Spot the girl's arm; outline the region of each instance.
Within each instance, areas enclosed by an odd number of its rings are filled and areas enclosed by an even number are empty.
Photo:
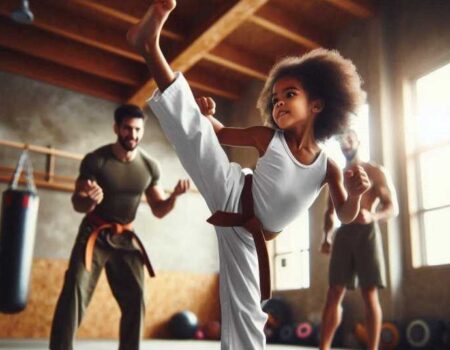
[[[360,202],[362,194],[368,190],[370,186],[370,182],[366,173],[362,167],[358,166],[354,166],[346,171],[343,178],[341,170],[338,167],[330,158],[327,165],[327,172],[325,181],[329,187],[330,195],[338,217],[341,222],[345,224],[353,221],[356,217],[360,209]]]
[[[220,143],[224,145],[242,147],[253,147],[257,149],[260,157],[264,155],[272,138],[274,134],[274,130],[270,128],[262,126],[253,126],[255,127],[243,128],[238,128],[224,127],[217,133],[216,133]]]
[[[224,145],[242,147],[253,147],[257,149],[261,157],[265,152],[274,134],[274,130],[270,128],[262,126],[257,126],[246,128],[239,128],[225,127],[220,121],[213,117],[215,113],[216,104],[211,97],[201,97],[196,99],[198,105],[202,114],[209,120],[217,136],[220,143]]]

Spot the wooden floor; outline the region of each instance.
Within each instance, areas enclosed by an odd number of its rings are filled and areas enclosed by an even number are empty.
[[[141,350],[220,350],[220,343],[212,341],[198,341],[190,340],[186,341],[164,340],[146,340],[142,342]],[[48,350],[48,340],[0,340],[0,349],[17,350]],[[75,343],[74,350],[111,350],[117,348],[117,341],[103,341],[79,341]],[[267,350],[281,350],[318,349],[314,348],[297,346],[279,345],[271,344],[267,346]]]

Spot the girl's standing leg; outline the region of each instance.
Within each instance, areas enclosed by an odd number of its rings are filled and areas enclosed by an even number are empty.
[[[220,259],[220,296],[222,325],[221,350],[260,350],[265,349],[265,336],[263,331],[267,318],[267,314],[263,312],[260,302],[260,291],[258,261],[252,236],[242,228],[216,228],[218,240]]]

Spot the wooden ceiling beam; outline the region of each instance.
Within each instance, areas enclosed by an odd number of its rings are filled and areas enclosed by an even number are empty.
[[[70,12],[54,7],[50,7],[51,1],[42,0],[33,4],[33,11],[35,18],[33,22],[33,26],[46,31],[86,45],[90,46],[139,62],[144,63],[144,59],[132,50],[126,42],[124,33],[113,33],[109,30],[104,30],[98,27],[97,23],[84,18],[78,18],[77,21],[72,21]],[[229,47],[225,47],[215,52],[207,53],[204,58],[209,61],[253,78],[264,80],[266,76],[258,65],[258,60],[242,53],[235,49]],[[0,13],[6,16],[16,7],[16,0],[5,0],[0,5]],[[133,18],[127,15],[127,19],[137,22],[139,18]],[[115,14],[118,11],[112,10]],[[106,5],[101,7],[105,9]]]
[[[132,50],[125,41],[125,35],[122,33],[112,33],[101,28],[94,22],[84,18],[79,18],[75,21],[70,19],[71,14],[67,11],[53,7],[49,7],[51,1],[42,0],[33,4],[33,11],[35,18],[33,25],[38,28],[80,43],[90,46],[139,62],[144,63],[144,59]],[[204,58],[209,61],[237,72],[260,80],[265,80],[267,68],[261,68],[256,58],[241,52],[234,48],[221,45],[220,49],[214,51],[206,54]],[[17,6],[16,0],[4,0],[0,5],[0,13],[6,16]],[[135,18],[132,22],[137,22],[139,18]],[[126,16],[131,19],[133,16]]]
[[[294,42],[308,49],[312,49],[327,46],[328,41],[325,37],[325,35],[318,36],[318,31],[313,32],[306,26],[301,26],[301,20],[295,20],[287,16],[286,13],[280,10],[274,6],[269,4],[260,9],[257,14],[252,15],[249,19],[249,21],[265,29]]]
[[[364,19],[375,16],[375,9],[368,4],[363,4],[359,1],[353,0],[324,0],[329,3],[345,11],[356,17]]]
[[[206,93],[231,100],[237,100],[240,96],[222,89],[216,88],[217,84],[216,85],[212,85],[208,83],[204,83],[200,81],[189,79],[188,82],[192,89],[196,89]]]
[[[124,33],[116,32],[99,27],[97,22],[79,17],[73,21],[73,14],[66,10],[52,6],[50,1],[42,0],[34,3],[32,9],[35,17],[33,22],[33,26],[46,31],[86,45],[90,46],[143,63],[144,61],[142,57],[134,52],[132,50],[126,42]],[[17,5],[17,0],[3,0],[0,4],[0,13],[7,17]]]
[[[186,72],[186,77],[191,87],[202,91],[203,92],[231,100],[237,100],[240,96],[240,90],[238,84],[222,78],[216,77],[210,74],[202,74],[196,69]]]
[[[172,68],[177,71],[185,72],[203,58],[205,54],[209,52],[220,43],[220,42],[245,21],[255,12],[269,0],[240,0],[220,18],[216,22],[210,26],[200,35],[185,49],[180,52],[171,63]],[[144,84],[131,98],[129,102],[142,106],[157,86],[152,78]]]
[[[0,47],[0,70],[9,72],[15,74],[22,75],[32,79],[41,81],[89,95],[119,103],[124,102],[124,96],[130,95],[130,89],[125,86],[112,83],[113,82],[103,80],[91,75],[69,69],[65,67],[39,58],[31,57],[23,53]]]
[[[119,57],[108,55],[106,52],[82,45],[78,43],[69,41],[32,27],[16,24],[10,20],[0,16],[0,45],[7,48],[50,61],[87,73],[101,77],[101,78],[132,86],[138,86],[142,80],[142,74],[144,66],[139,66]]]
[[[129,24],[130,26],[135,24],[140,20],[134,16],[130,15],[119,10],[113,8],[109,6],[104,5],[91,0],[71,0],[69,1],[90,10],[103,16],[108,16],[115,19],[122,21]],[[178,33],[169,30],[166,28],[162,30],[162,35],[173,40],[179,41],[183,41],[184,37]]]
[[[204,59],[208,61],[235,71],[241,74],[263,81],[266,79],[267,73],[270,68],[270,64],[262,64],[260,58],[247,53],[245,53],[227,44],[222,43],[212,50],[212,51],[205,54]]]

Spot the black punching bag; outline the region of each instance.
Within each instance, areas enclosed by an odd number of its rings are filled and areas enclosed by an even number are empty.
[[[26,306],[28,297],[29,283],[31,269],[33,256],[35,233],[39,201],[34,185],[33,176],[31,165],[27,151],[24,151],[21,156],[14,175],[8,189],[3,192],[0,234],[0,312],[9,313],[14,313],[22,311]],[[20,175],[24,166],[26,166],[27,180],[27,189],[22,189],[18,188],[18,183]]]

